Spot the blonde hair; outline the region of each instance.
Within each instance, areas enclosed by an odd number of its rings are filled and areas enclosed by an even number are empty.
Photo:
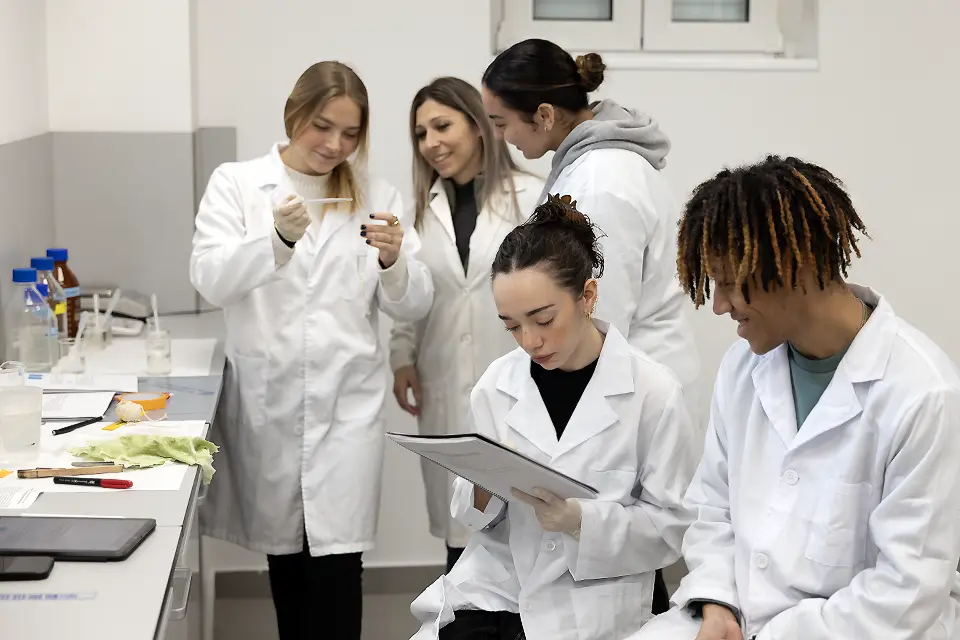
[[[415,227],[420,228],[424,211],[429,203],[429,193],[439,174],[419,152],[416,130],[416,112],[426,101],[431,100],[462,113],[479,131],[482,145],[484,185],[483,201],[495,208],[504,184],[508,185],[512,193],[513,217],[519,222],[527,216],[520,211],[514,188],[513,174],[519,170],[512,158],[504,141],[496,139],[491,124],[484,111],[479,91],[466,81],[453,77],[440,77],[420,89],[413,99],[410,110],[410,134],[413,147],[413,187],[415,198]],[[508,217],[505,212],[497,211],[498,215]]]
[[[369,104],[367,89],[357,74],[345,64],[335,61],[322,61],[312,65],[301,74],[285,104],[284,111],[284,122],[286,135],[291,141],[300,134],[333,98],[346,97],[353,101],[360,110],[361,120],[355,162],[358,169],[364,169],[368,150]],[[347,161],[340,164],[331,172],[325,197],[346,197],[353,198],[350,208],[352,214],[362,203],[362,190],[351,162]]]

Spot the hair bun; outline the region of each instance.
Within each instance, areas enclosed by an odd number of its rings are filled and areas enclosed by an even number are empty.
[[[578,241],[587,253],[597,277],[603,274],[603,261],[598,240],[603,234],[589,219],[586,215],[576,208],[577,203],[570,195],[550,194],[544,203],[536,207],[532,215],[524,224],[532,226],[552,226],[562,229]]]
[[[581,84],[588,93],[594,91],[602,84],[606,67],[600,55],[596,53],[589,53],[577,56],[576,61],[577,69],[581,79]]]

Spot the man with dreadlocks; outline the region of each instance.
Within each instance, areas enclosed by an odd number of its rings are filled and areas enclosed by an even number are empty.
[[[872,290],[843,281],[854,255],[860,255],[855,235],[867,233],[840,181],[825,169],[794,158],[769,157],[757,164],[723,172],[697,187],[680,222],[678,266],[682,285],[698,307],[713,294],[713,312],[735,319],[740,340],[727,353],[718,372],[702,461],[685,499],[699,515],[684,537],[683,552],[690,571],[673,598],[675,608],[653,620],[634,636],[636,640],[926,640],[959,638],[960,482],[960,376],[951,360],[927,337],[896,315],[889,301]]]

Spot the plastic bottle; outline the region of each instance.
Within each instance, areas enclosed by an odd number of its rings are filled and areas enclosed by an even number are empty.
[[[56,366],[60,359],[59,328],[56,316],[54,311],[51,307],[48,314],[49,327],[47,332],[48,336],[48,345],[50,350],[52,366]],[[37,282],[36,287],[38,292],[48,304],[48,308],[51,296],[48,284]]]
[[[7,359],[23,363],[27,372],[49,371],[56,362],[52,345],[56,339],[56,326],[55,317],[36,285],[36,270],[32,268],[13,269],[14,292],[6,306],[5,315]]]
[[[75,337],[78,329],[80,308],[80,282],[67,264],[69,256],[66,248],[51,248],[46,251],[48,257],[53,258],[55,262],[54,275],[64,291],[67,307],[66,313],[67,317],[67,337]]]
[[[68,337],[66,296],[63,288],[57,280],[53,272],[56,265],[52,257],[33,257],[31,261],[31,267],[37,270],[37,279],[38,285],[43,284],[48,286],[50,293],[48,301],[56,317],[58,334],[62,337]]]

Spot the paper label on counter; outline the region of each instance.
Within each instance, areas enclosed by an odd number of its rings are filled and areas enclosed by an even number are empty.
[[[65,592],[63,593],[0,593],[0,601],[7,602],[48,601],[65,601],[92,600],[97,597],[97,592]]]
[[[7,509],[27,509],[33,504],[42,492],[33,488],[20,488],[16,489],[10,488],[8,489],[0,489],[0,510]]]

